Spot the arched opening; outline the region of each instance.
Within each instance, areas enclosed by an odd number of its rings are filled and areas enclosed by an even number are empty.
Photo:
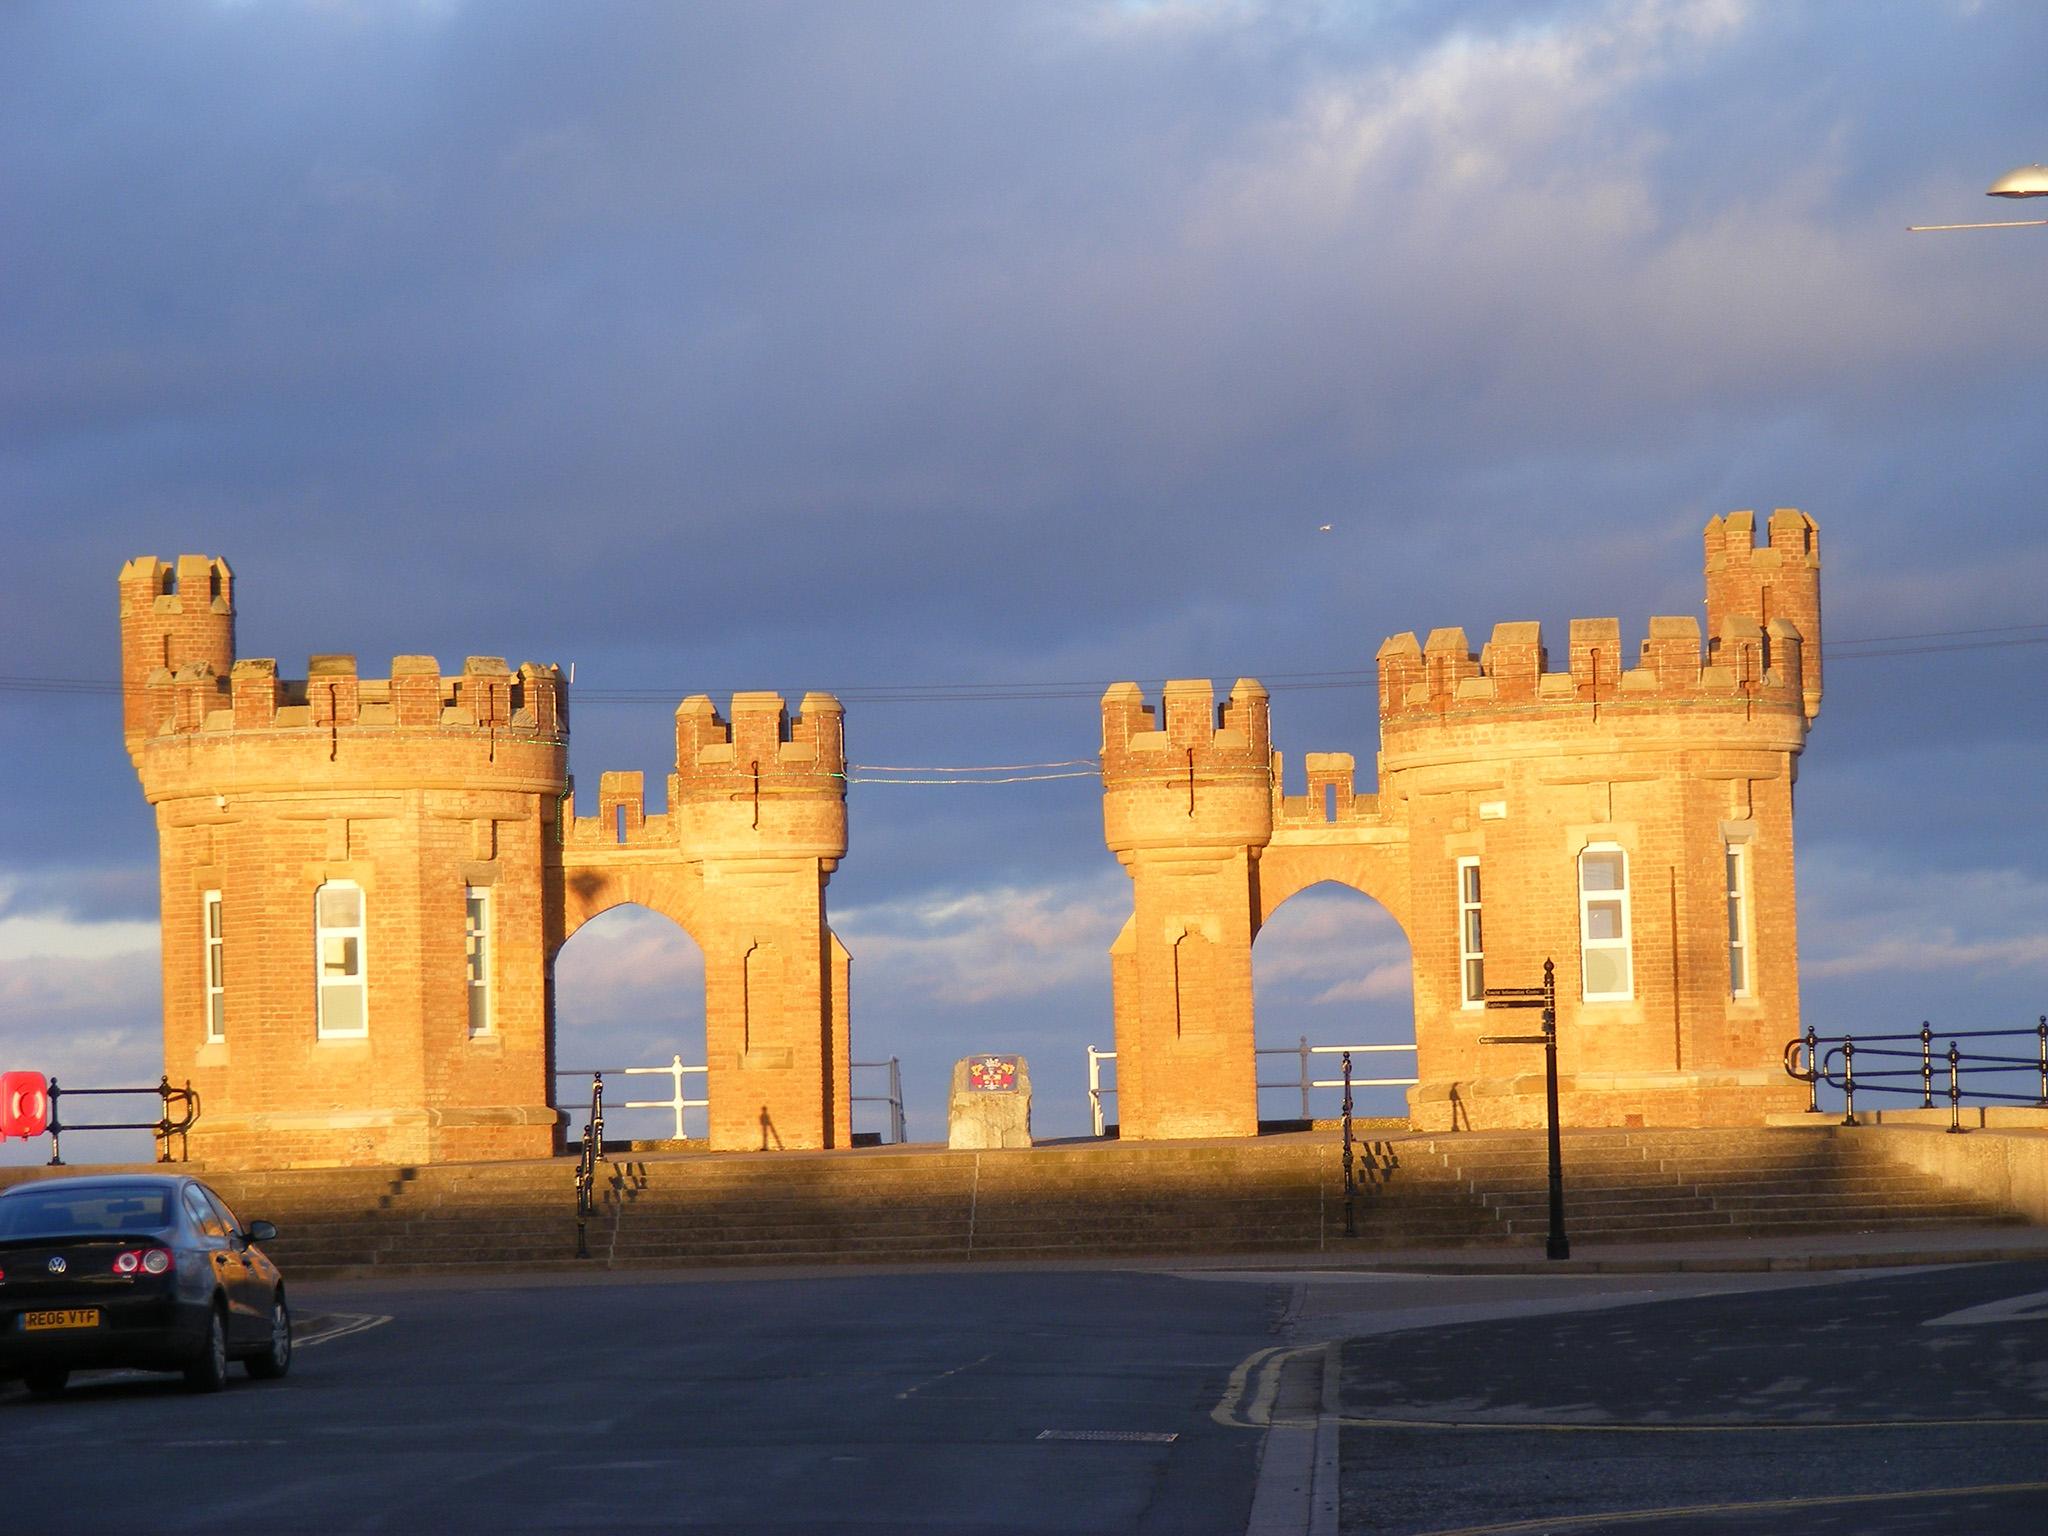
[[[553,965],[553,1103],[570,1115],[566,1133],[572,1144],[581,1136],[588,1117],[592,1071],[605,1073],[605,1135],[607,1140],[666,1140],[676,1137],[679,1119],[674,1100],[699,1101],[706,1099],[705,960],[697,943],[673,920],[646,907],[622,903],[580,925],[557,953]],[[680,1112],[683,1133],[694,1140],[706,1136],[706,1110],[693,1104]]]
[[[1367,1079],[1412,1079],[1416,1072],[1412,961],[1409,942],[1401,927],[1382,905],[1349,886],[1324,880],[1286,899],[1260,929],[1253,946],[1254,995],[1261,1122],[1335,1118],[1341,1110],[1341,1087],[1310,1087],[1305,1099],[1301,1081],[1335,1083],[1342,1077],[1340,1047],[1395,1047],[1399,1049],[1353,1049],[1354,1115],[1360,1118],[1406,1118],[1405,1085],[1365,1086]]]

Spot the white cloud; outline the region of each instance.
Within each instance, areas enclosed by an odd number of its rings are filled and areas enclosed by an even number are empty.
[[[1108,949],[1130,912],[1130,885],[1118,874],[1064,886],[1000,887],[976,891],[944,890],[848,909],[835,915],[834,926],[853,953],[858,987],[916,992],[930,1001],[969,1004],[1040,996],[1072,983],[1108,976]]]
[[[1812,982],[1863,975],[1919,975],[1954,973],[1958,981],[1990,971],[2035,975],[2048,982],[2048,882],[2013,867],[1948,870],[1896,866],[1869,855],[1847,855],[1822,851],[1802,860],[1801,881],[1805,917],[1802,937],[1801,977]]]
[[[142,953],[155,954],[159,946],[158,924],[130,920],[82,921],[55,912],[0,916],[0,964],[31,959],[58,959],[76,961],[96,961]]]

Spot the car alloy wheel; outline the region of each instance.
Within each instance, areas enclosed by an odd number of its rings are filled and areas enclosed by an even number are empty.
[[[265,1380],[281,1378],[289,1371],[293,1347],[292,1322],[285,1298],[280,1294],[273,1300],[269,1348],[265,1352],[249,1357],[245,1362],[245,1368],[251,1377]]]
[[[227,1383],[228,1361],[225,1322],[222,1312],[217,1308],[209,1313],[208,1335],[201,1352],[186,1369],[185,1378],[188,1386],[195,1392],[207,1393],[220,1391]]]

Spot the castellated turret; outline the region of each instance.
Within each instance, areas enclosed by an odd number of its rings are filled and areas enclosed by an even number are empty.
[[[1187,845],[1262,846],[1271,831],[1269,708],[1267,691],[1253,679],[1239,679],[1219,709],[1209,679],[1168,681],[1158,713],[1146,705],[1137,683],[1119,683],[1106,692],[1102,703],[1105,836],[1110,847],[1121,855],[1147,848]]]
[[[575,817],[568,772],[569,688],[558,667],[474,655],[447,671],[431,656],[397,656],[385,677],[363,677],[352,654],[314,654],[300,677],[282,677],[275,660],[236,657],[232,576],[220,559],[132,560],[120,572],[125,742],[158,821],[162,886],[166,1073],[199,1088],[205,1112],[191,1139],[199,1156],[246,1165],[428,1161],[542,1155],[555,1145],[562,1117],[553,1107],[553,954],[577,926],[611,906],[634,901],[674,917],[704,948],[712,1044],[731,1015],[739,1044],[710,1061],[714,1144],[758,1147],[764,1116],[786,1147],[842,1145],[848,1136],[846,954],[825,926],[823,885],[845,850],[843,711],[829,695],[807,695],[795,721],[775,694],[738,694],[729,727],[701,696],[682,705],[668,811],[646,815],[639,773],[602,775],[598,816]]]
[[[1615,618],[1575,619],[1555,652],[1534,622],[1501,622],[1476,654],[1462,628],[1393,636],[1378,649],[1378,783],[1361,793],[1350,753],[1307,753],[1307,793],[1289,792],[1282,755],[1268,749],[1266,694],[1242,679],[1218,718],[1206,683],[1169,683],[1162,726],[1129,683],[1105,695],[1102,763],[1105,839],[1134,879],[1134,915],[1113,950],[1123,1135],[1134,1138],[1234,1134],[1216,1100],[1234,1101],[1239,1126],[1254,1114],[1250,941],[1282,902],[1319,881],[1349,885],[1379,901],[1409,935],[1418,1062],[1409,1115],[1419,1129],[1540,1124],[1542,1063],[1484,1045],[1486,987],[1536,985],[1548,959],[1558,972],[1565,1119],[1580,1125],[1750,1124],[1799,1102],[1778,1055],[1799,1027],[1791,798],[1798,761],[1821,700],[1818,527],[1801,511],[1777,509],[1759,541],[1753,512],[1720,515],[1705,527],[1706,628],[1693,615],[1655,617],[1631,648]],[[1212,1049],[1190,1047],[1189,1020]]]
[[[124,738],[131,756],[160,722],[152,712],[164,706],[166,695],[148,693],[150,682],[167,680],[175,671],[201,668],[225,678],[235,656],[235,630],[231,571],[224,560],[195,555],[181,557],[174,565],[149,556],[125,564],[119,576]]]
[[[1755,513],[1744,510],[1711,519],[1704,532],[1709,659],[1738,669],[1743,663],[1729,652],[1762,637],[1764,670],[1782,670],[1782,660],[1771,653],[1771,638],[1787,625],[1803,643],[1801,666],[1803,710],[1809,721],[1819,713],[1822,685],[1820,644],[1819,541],[1816,521],[1796,509],[1779,508],[1769,516],[1764,545],[1756,545]]]

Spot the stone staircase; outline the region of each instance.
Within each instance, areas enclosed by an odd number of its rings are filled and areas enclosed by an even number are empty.
[[[983,1153],[914,1146],[781,1154],[621,1153],[600,1167],[601,1199],[587,1230],[591,1259],[577,1261],[573,1159],[428,1167],[265,1171],[200,1170],[245,1217],[273,1220],[282,1234],[270,1247],[287,1273],[300,1278],[715,1265],[1083,1259],[1107,1256],[1340,1252],[1541,1244],[1547,1229],[1547,1157],[1542,1133],[1512,1132],[1378,1138],[1358,1144],[1357,1239],[1346,1239],[1340,1140],[1327,1131],[1237,1141],[1174,1143],[1079,1142]],[[1573,1131],[1564,1138],[1567,1224],[1575,1245],[2019,1223],[2021,1218],[1888,1161],[1880,1135],[1825,1126],[1763,1131]]]
[[[1084,1258],[1106,1255],[1309,1251],[1349,1244],[1345,1241],[1340,1146],[1328,1135],[1303,1134],[1240,1142],[1156,1144],[1087,1143],[979,1153],[929,1148],[862,1149],[828,1154],[619,1155],[599,1169],[601,1199],[586,1234],[594,1263],[615,1267]],[[207,1176],[245,1217],[264,1216],[282,1230],[270,1249],[288,1272],[313,1276],[589,1267],[575,1260],[574,1161],[371,1170],[211,1173]],[[1440,1167],[1407,1177],[1393,1141],[1363,1143],[1358,1156],[1360,1242],[1378,1246],[1457,1245],[1491,1239],[1499,1223]]]
[[[1574,1241],[1654,1241],[2019,1224],[2025,1219],[2000,1205],[1973,1199],[1885,1157],[1881,1140],[1826,1125],[1809,1129],[1580,1131],[1565,1136],[1562,1155],[1567,1226]],[[1547,1145],[1542,1133],[1482,1133],[1408,1141],[1409,1166],[1427,1158],[1491,1213],[1506,1238],[1539,1239],[1548,1231]]]

